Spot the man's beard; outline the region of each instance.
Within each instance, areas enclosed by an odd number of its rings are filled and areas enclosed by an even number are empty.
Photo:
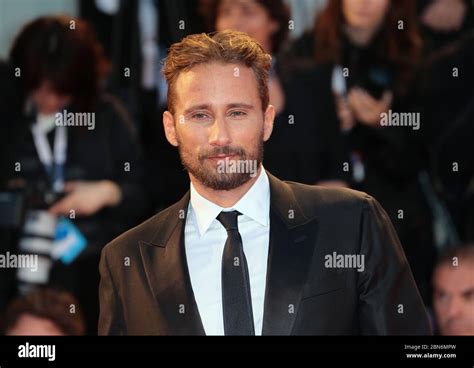
[[[263,160],[264,143],[263,138],[263,131],[261,137],[258,142],[253,148],[251,152],[246,151],[240,147],[227,146],[204,151],[199,153],[197,158],[188,150],[181,143],[178,138],[178,147],[181,161],[186,170],[198,180],[203,185],[214,190],[223,190],[228,191],[239,187],[246,183],[256,175],[256,173],[246,172],[220,172],[219,168],[219,164],[223,164],[225,160],[224,158],[214,166],[211,161],[206,158],[218,155],[235,155],[227,160],[229,161],[256,162],[255,166],[257,171]]]

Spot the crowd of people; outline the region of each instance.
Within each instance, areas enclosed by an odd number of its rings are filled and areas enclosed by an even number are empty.
[[[272,58],[268,95],[276,113],[273,135],[265,145],[264,168],[281,179],[315,185],[346,187],[369,193],[382,204],[395,227],[426,306],[433,312],[433,325],[440,334],[474,334],[474,157],[472,147],[474,136],[474,3],[466,0],[383,1],[329,0],[314,9],[314,25],[297,38],[291,36],[299,17],[291,13],[299,3],[279,0],[108,1],[78,1],[80,17],[49,15],[31,21],[22,28],[14,40],[8,59],[0,62],[0,87],[1,145],[0,190],[10,202],[2,207],[0,252],[38,253],[43,277],[23,277],[14,269],[1,269],[0,312],[5,312],[2,322],[4,334],[95,334],[97,330],[100,249],[115,237],[181,198],[189,190],[189,181],[176,149],[167,143],[161,119],[167,107],[167,87],[159,69],[170,45],[189,34],[230,29],[245,32],[259,43]],[[55,257],[51,249],[59,234],[34,231],[45,223],[63,224],[70,235],[75,233],[78,250],[67,250]],[[81,126],[58,125],[57,116],[64,111],[81,117]],[[21,203],[21,219],[14,218],[17,203]],[[77,306],[68,322],[64,310]]]

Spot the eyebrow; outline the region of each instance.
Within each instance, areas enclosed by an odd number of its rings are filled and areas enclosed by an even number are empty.
[[[184,115],[185,115],[193,111],[198,110],[208,110],[210,109],[210,105],[206,104],[203,104],[199,105],[195,105],[188,108],[184,111]]]
[[[243,108],[249,110],[253,109],[254,107],[253,105],[242,103],[233,103],[235,104],[230,104],[226,107],[229,109],[234,108]]]
[[[184,115],[186,115],[190,113],[191,112],[198,110],[211,110],[211,105],[207,104],[202,104],[198,105],[195,105],[188,108],[184,111]],[[231,103],[226,106],[226,109],[241,108],[248,110],[250,110],[254,109],[254,106],[249,104],[243,103]]]
[[[474,287],[470,287],[466,289],[459,292],[459,294],[460,294],[464,297],[468,296],[470,294],[474,293]],[[443,289],[435,286],[434,288],[434,292],[437,293],[443,293],[450,292],[446,289]]]

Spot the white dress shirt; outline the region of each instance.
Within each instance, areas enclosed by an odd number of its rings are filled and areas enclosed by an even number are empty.
[[[191,183],[190,200],[185,228],[185,248],[190,278],[196,301],[206,335],[224,335],[221,278],[222,255],[227,237],[227,232],[223,226],[216,218],[221,211],[239,211],[242,215],[238,217],[238,225],[248,266],[251,292],[253,316],[256,335],[261,335],[262,331],[269,242],[270,216],[270,190],[268,177],[262,165],[259,176],[247,193],[232,208],[223,208],[206,199],[199,194]]]

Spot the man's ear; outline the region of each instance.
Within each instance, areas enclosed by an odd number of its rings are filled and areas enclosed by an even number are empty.
[[[275,109],[273,105],[268,105],[268,106],[264,114],[264,141],[267,141],[270,137],[272,133],[275,115]]]
[[[168,111],[163,112],[163,125],[165,133],[167,139],[170,144],[176,147],[178,146],[178,141],[177,139],[175,123],[173,115]]]

